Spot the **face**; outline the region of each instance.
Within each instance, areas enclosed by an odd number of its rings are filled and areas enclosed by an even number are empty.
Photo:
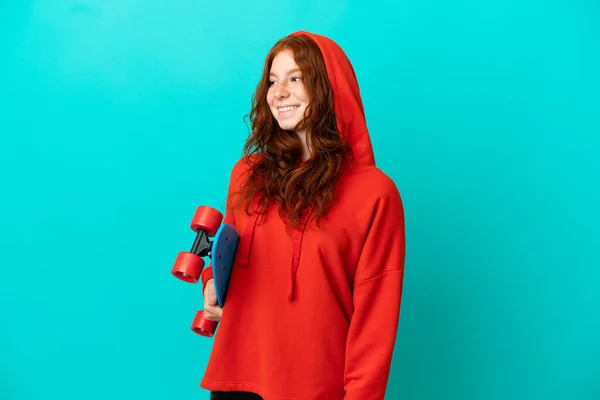
[[[308,94],[304,85],[301,72],[294,59],[291,50],[285,50],[278,53],[275,57],[271,67],[269,89],[267,95],[267,101],[274,117],[282,129],[287,130],[294,130],[298,123],[303,119],[304,113],[309,103]],[[296,133],[303,133],[305,129],[301,129]]]

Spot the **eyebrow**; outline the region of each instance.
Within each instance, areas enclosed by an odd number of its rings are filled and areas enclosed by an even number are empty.
[[[302,71],[298,68],[296,68],[288,71],[287,70],[287,74],[295,73],[300,72]],[[275,76],[277,75],[272,72],[270,72],[269,76]]]

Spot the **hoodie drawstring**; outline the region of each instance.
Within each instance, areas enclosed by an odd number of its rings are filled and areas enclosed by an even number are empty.
[[[288,296],[288,300],[293,300],[295,292],[296,278],[299,267],[300,257],[302,248],[302,244],[307,223],[308,215],[303,221],[299,229],[292,229],[291,237],[293,246],[293,249],[291,263],[291,275],[290,288]],[[241,267],[248,267],[250,263],[250,256],[254,234],[258,220],[260,214],[254,213],[250,217],[240,241],[237,250],[238,265]]]
[[[303,219],[301,225],[300,229],[293,229],[292,233],[293,251],[292,255],[291,274],[291,278],[290,291],[288,297],[289,300],[293,300],[295,292],[296,280],[297,272],[298,272],[303,239],[304,235],[311,213],[309,211]]]
[[[304,224],[300,230],[294,229],[292,233],[293,250],[291,268],[291,278],[290,291],[288,297],[289,300],[293,300],[296,281],[296,277],[299,265],[303,237],[304,237],[305,226]]]

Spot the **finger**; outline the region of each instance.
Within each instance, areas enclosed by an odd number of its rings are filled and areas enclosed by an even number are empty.
[[[204,313],[206,319],[219,321],[221,319],[222,315],[222,308],[220,307],[210,307],[210,306],[205,308]]]
[[[209,306],[206,308],[205,309],[212,315],[221,317],[223,309],[219,306]]]
[[[211,321],[215,321],[219,322],[221,319],[221,317],[211,314],[205,314],[205,319]]]
[[[217,312],[216,309],[220,307],[218,305],[210,304],[208,300],[205,300],[204,304],[204,308],[205,310],[209,310],[209,312],[213,313]]]

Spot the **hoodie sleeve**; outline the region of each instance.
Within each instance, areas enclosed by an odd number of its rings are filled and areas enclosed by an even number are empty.
[[[392,189],[379,199],[372,214],[371,223],[360,257],[355,276],[353,288],[353,305],[354,309],[349,328],[346,347],[346,361],[344,375],[345,400],[384,400],[398,326],[403,283],[405,255],[405,231],[403,206],[399,193],[394,184]]]
[[[234,189],[234,184],[237,179],[239,167],[239,161],[234,167],[231,172],[228,190],[228,194],[226,202],[226,208],[224,218],[222,223],[232,225],[235,229],[236,223],[232,207],[233,200],[231,194],[232,194],[232,190],[237,190],[237,185]],[[208,281],[213,278],[212,266],[210,264],[204,268],[201,274],[202,286],[202,293],[204,293],[205,286]]]

